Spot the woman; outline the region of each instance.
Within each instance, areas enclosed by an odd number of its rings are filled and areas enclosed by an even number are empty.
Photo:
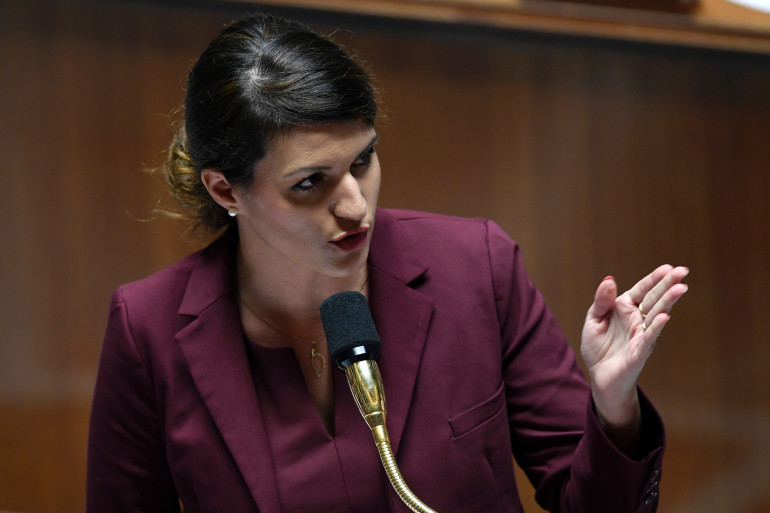
[[[87,511],[179,511],[181,502],[185,512],[408,511],[389,487],[367,428],[348,393],[346,381],[332,369],[317,307],[325,298],[340,291],[355,290],[366,294],[383,344],[380,365],[388,401],[388,427],[401,471],[415,494],[437,511],[521,512],[510,454],[514,455],[534,484],[538,501],[550,511],[611,513],[655,510],[663,444],[662,422],[635,384],[673,305],[686,290],[684,267],[661,266],[619,297],[612,277],[600,283],[586,319],[581,348],[591,381],[588,385],[541,295],[526,277],[517,245],[492,222],[376,208],[381,171],[375,148],[376,96],[365,71],[338,46],[297,23],[259,14],[227,27],[202,54],[189,76],[184,129],[173,141],[166,173],[176,196],[195,221],[223,233],[211,246],[148,278],[119,288],[113,297],[94,398],[89,438]]]

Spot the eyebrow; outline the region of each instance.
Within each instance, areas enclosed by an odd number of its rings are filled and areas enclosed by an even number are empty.
[[[289,172],[283,176],[284,180],[298,175],[305,174],[310,174],[331,169],[331,166],[311,166],[307,167],[303,167],[295,169]],[[363,155],[372,149],[377,143],[379,139],[379,134],[375,134],[374,136],[364,149],[359,153],[357,158]]]

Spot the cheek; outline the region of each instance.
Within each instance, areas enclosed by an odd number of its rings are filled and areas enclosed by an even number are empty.
[[[251,222],[258,229],[271,235],[269,236],[280,238],[285,237],[289,237],[291,233],[297,234],[305,229],[301,216],[297,216],[296,213],[289,211],[281,201],[274,198],[252,198],[250,209]]]

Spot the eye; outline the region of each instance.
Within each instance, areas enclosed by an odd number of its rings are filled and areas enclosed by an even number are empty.
[[[376,152],[376,147],[372,146],[359,156],[354,162],[352,166],[354,169],[358,169],[363,170],[367,169],[371,163],[372,157]]]
[[[316,172],[304,178],[300,181],[295,184],[291,188],[292,190],[303,193],[308,193],[312,191],[315,187],[325,179],[324,175],[320,172]]]

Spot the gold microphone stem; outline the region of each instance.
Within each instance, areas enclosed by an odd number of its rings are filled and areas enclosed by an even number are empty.
[[[376,446],[387,475],[394,489],[403,502],[415,513],[438,513],[419,500],[406,484],[398,468],[391,446],[385,422],[386,413],[384,391],[377,363],[372,360],[364,360],[349,365],[345,370],[349,385],[359,410],[372,431]]]

